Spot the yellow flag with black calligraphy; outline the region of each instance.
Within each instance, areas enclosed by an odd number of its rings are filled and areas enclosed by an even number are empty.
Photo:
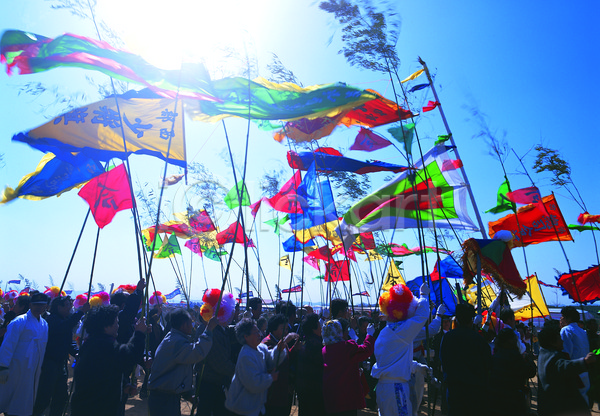
[[[383,291],[387,291],[395,285],[398,284],[406,284],[405,280],[399,270],[394,261],[391,261],[386,278],[383,284],[382,289]]]
[[[291,271],[291,265],[289,257],[289,255],[285,255],[280,258],[280,262],[279,263],[280,267],[283,267]]]

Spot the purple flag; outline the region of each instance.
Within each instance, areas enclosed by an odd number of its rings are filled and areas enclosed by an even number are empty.
[[[354,144],[350,148],[349,150],[360,150],[369,152],[384,148],[392,144],[391,142],[368,129],[362,127],[361,129],[357,136],[356,136]]]

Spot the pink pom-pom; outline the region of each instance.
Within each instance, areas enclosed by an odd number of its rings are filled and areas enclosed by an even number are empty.
[[[52,299],[53,299],[59,296],[66,296],[66,294],[64,291],[60,291],[60,288],[56,286],[52,286],[52,287],[46,289],[44,292],[46,294]]]
[[[166,298],[160,291],[156,291],[149,299],[149,303],[153,306],[157,304],[166,304],[167,302]]]
[[[81,295],[77,295],[73,303],[73,306],[77,309],[78,309],[84,305],[86,302],[87,304],[88,299],[86,294],[79,294]]]
[[[10,301],[14,302],[14,298],[15,299],[19,296],[19,292],[16,290],[10,290],[4,294],[4,298],[6,301]]]

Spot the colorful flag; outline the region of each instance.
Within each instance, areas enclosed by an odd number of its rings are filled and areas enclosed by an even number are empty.
[[[302,251],[306,248],[316,246],[316,243],[311,239],[303,243],[297,239],[295,235],[293,235],[282,243],[283,248],[285,252],[289,252]]]
[[[291,265],[289,257],[289,255],[285,255],[280,258],[279,265],[281,267],[283,267],[291,271]]]
[[[586,211],[578,216],[578,221],[580,224],[595,223],[599,223],[600,221],[600,215],[591,215]]]
[[[239,298],[243,298],[252,297],[254,296],[252,291],[250,291],[246,293],[241,293],[239,294]]]
[[[229,225],[226,229],[216,234],[216,239],[219,245],[222,245],[226,243],[246,243],[248,247],[255,247],[255,246],[252,240],[246,236],[242,226],[239,221]]]
[[[442,166],[442,171],[447,171],[456,169],[460,169],[463,165],[462,161],[460,159],[456,159],[456,160],[445,160]]]
[[[286,122],[284,128],[274,133],[274,139],[281,143],[285,137],[292,140],[297,143],[302,142],[307,142],[317,140],[323,137],[329,136],[339,124],[344,115],[343,113],[333,117],[303,118]]]
[[[464,280],[465,285],[471,284],[477,272],[477,255],[480,258],[481,270],[489,274],[497,284],[520,297],[526,292],[526,286],[521,278],[513,259],[510,249],[505,241],[499,240],[484,240],[471,238],[462,243],[463,252],[463,256],[462,260],[463,264]]]
[[[420,76],[424,71],[424,69],[419,69],[421,70],[418,70],[412,74],[408,76],[408,77],[401,81],[401,83],[405,83],[409,81],[413,80]]]
[[[600,273],[599,266],[594,266],[585,270],[562,274],[558,280],[558,285],[562,286],[564,294],[568,294],[569,297],[575,301],[583,303],[590,302],[600,299]]]
[[[404,145],[405,151],[407,155],[412,155],[412,145],[414,134],[415,124],[413,123],[402,124],[400,127],[393,127],[388,129],[388,132],[400,143]]]
[[[257,214],[257,213],[260,208],[262,201],[266,200],[268,199],[263,197],[256,202],[250,205],[251,211],[252,216],[255,218]]]
[[[274,228],[274,233],[278,235],[280,234],[279,225],[280,225],[278,220],[277,218],[273,218],[269,220],[264,222],[266,224]]]
[[[323,280],[325,279],[325,275],[319,275],[312,278],[315,280]]]
[[[328,262],[333,261],[333,254],[329,248],[330,247],[324,246],[319,248],[308,253],[308,256],[310,256],[316,259],[321,260]]]
[[[448,135],[439,135],[434,144],[437,145],[443,143],[451,138],[451,134],[446,134]]]
[[[333,155],[320,152],[303,152],[297,153],[290,150],[287,154],[288,163],[291,168],[306,171],[314,163],[318,171],[327,172],[337,172],[342,171],[360,174],[375,172],[388,171],[397,173],[402,172],[408,169],[407,167],[387,163],[379,161],[365,162],[341,156]]]
[[[181,291],[179,287],[172,292],[168,294],[165,295],[165,298],[168,300],[170,300],[174,298],[175,296],[180,295],[181,295]]]
[[[160,259],[161,258],[170,258],[175,257],[175,254],[181,254],[180,247],[177,238],[175,234],[171,234],[168,238],[163,238],[163,243],[158,252],[154,254],[154,258]]]
[[[364,296],[368,297],[370,296],[368,292],[366,291],[361,291],[363,292],[353,294],[352,296],[362,296],[360,297]]]
[[[507,197],[510,201],[521,204],[528,204],[537,203],[541,201],[541,196],[540,192],[538,188],[534,186],[525,188],[510,192],[507,193]]]
[[[430,276],[432,281],[440,280],[438,279],[442,278],[446,278],[463,279],[463,269],[452,256],[448,256],[440,261],[436,261],[433,271]]]
[[[377,98],[366,102],[346,112],[339,123],[348,126],[355,125],[359,125],[367,127],[375,127],[385,125],[399,121],[409,119],[415,116],[412,112],[401,107],[394,101],[385,98],[371,90],[366,90],[372,93],[376,94]]]
[[[199,210],[194,212],[195,211],[188,212],[188,221],[190,226],[195,233],[201,233],[215,231],[216,229],[208,213],[204,210]]]
[[[441,104],[437,101],[432,101],[430,100],[425,107],[423,107],[422,111],[424,112],[428,112],[433,110]]]
[[[42,157],[35,171],[23,177],[15,189],[8,187],[7,186],[0,197],[0,204],[8,202],[16,198],[20,198],[32,200],[39,200],[54,196],[59,196],[63,193],[81,185],[94,177],[99,175],[105,171],[100,164],[100,163],[82,154],[73,155],[69,162],[63,161],[57,158],[52,153],[48,153]]]
[[[516,204],[509,199],[508,200],[507,194],[512,191],[510,189],[510,182],[506,179],[500,186],[497,193],[497,203],[496,207],[490,209],[484,212],[488,213],[488,212],[496,214],[506,211],[512,210],[514,213],[516,210]]]
[[[53,39],[27,32],[15,30],[6,30],[0,40],[0,61],[6,63],[8,75],[18,69],[21,75],[41,72],[60,67],[75,67],[99,71],[116,79],[147,86],[164,96],[175,98],[176,96],[207,100],[215,100],[209,91],[211,87],[208,71],[200,64],[188,65],[179,70],[163,70],[149,64],[138,55],[114,48],[105,42],[71,34],[65,34]]]
[[[288,213],[301,213],[303,212],[297,197],[297,189],[302,180],[300,171],[296,171],[292,178],[285,183],[277,194],[271,198],[267,199],[266,200],[272,208],[278,211]]]
[[[197,254],[202,257],[203,256],[202,251],[202,246],[201,246],[199,238],[196,238],[198,237],[187,240],[184,245],[184,246],[191,250],[192,252]]]
[[[467,214],[466,205],[467,188],[463,179],[458,171],[454,170],[442,172],[441,167],[444,161],[449,159],[445,146],[436,146],[419,159],[415,165],[416,171],[405,172],[401,173],[370,195],[353,205],[344,216],[340,229],[344,239],[344,244],[347,248],[354,240],[353,236],[363,232],[399,228],[433,227],[434,222],[437,227],[477,231],[476,227]],[[426,168],[422,169],[422,160]]]
[[[305,262],[316,269],[320,271],[320,267],[319,260],[313,257],[309,256],[306,256],[303,258],[304,262]]]
[[[561,287],[562,286],[548,284],[538,279],[538,283],[543,286],[556,289],[560,289]]]
[[[78,193],[89,205],[95,220],[99,228],[102,228],[111,222],[118,211],[133,208],[133,204],[129,182],[125,165],[123,164],[94,178],[87,183]]]
[[[241,206],[250,206],[251,204],[249,195],[245,184],[243,180],[240,180],[237,185],[232,188],[227,194],[224,199],[224,201],[229,208],[232,209],[240,206],[240,196],[241,198]],[[238,192],[241,194],[238,196]]]
[[[150,227],[152,228],[145,229],[141,231],[143,243],[144,243],[145,250],[149,252],[154,250],[158,250],[162,245],[162,240],[159,235],[156,243],[154,243],[154,227]]]
[[[296,285],[296,286],[286,289],[284,289],[280,292],[283,293],[295,293],[302,292],[302,285]]]
[[[337,231],[340,224],[340,219],[336,219],[327,223],[315,226],[307,229],[297,230],[293,231],[296,237],[299,241],[304,242],[308,241],[313,238],[319,236],[331,242],[335,246],[343,243]]]
[[[426,84],[418,84],[409,89],[409,92],[414,92],[425,88],[429,86],[431,84],[427,83],[424,83]]]
[[[349,260],[341,260],[339,261],[331,261],[327,263],[326,267],[325,282],[350,281],[349,272]]]
[[[392,143],[386,139],[378,135],[372,131],[365,128],[361,128],[352,145],[348,150],[353,150],[371,152],[391,145]]]
[[[509,230],[514,236],[514,246],[518,247],[550,241],[573,241],[572,237],[556,201],[553,194],[542,198],[543,204],[530,204],[519,209],[516,214],[511,214],[493,222],[489,222],[489,234],[492,239],[497,231],[504,230]]]
[[[72,163],[74,153],[80,152],[90,158],[107,162],[113,158],[126,159],[128,155],[135,153],[154,156],[179,166],[186,167],[186,160],[183,129],[183,104],[180,99],[175,110],[175,100],[158,97],[146,90],[141,92],[133,91],[118,96],[118,110],[115,97],[108,98],[70,111],[55,118],[51,121],[27,132],[14,135],[12,140],[26,143],[30,146],[44,152],[52,152],[59,159]],[[122,132],[125,133],[126,152],[124,146]]]
[[[174,174],[162,179],[162,187],[166,187],[174,185],[178,183],[183,179],[185,175],[183,174]]]
[[[402,257],[412,255],[419,255],[423,253],[438,252],[443,254],[447,254],[451,253],[446,249],[433,247],[429,246],[422,247],[418,246],[411,249],[404,243],[400,245],[393,243],[389,244],[383,244],[376,247],[376,249],[380,254],[392,257]]]
[[[21,280],[17,279],[13,280],[10,280],[6,283],[9,284],[20,284],[21,282]]]
[[[382,291],[387,291],[391,288],[397,284],[406,284],[406,283],[396,264],[392,261],[389,266],[385,281],[382,286]]]

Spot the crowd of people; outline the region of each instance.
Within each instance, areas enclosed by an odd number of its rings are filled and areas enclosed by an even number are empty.
[[[0,412],[8,416],[51,415],[124,415],[127,398],[136,395],[147,401],[150,416],[180,416],[182,399],[191,403],[192,413],[203,416],[289,416],[296,402],[299,416],[356,415],[360,409],[369,408],[384,416],[416,416],[422,404],[425,384],[429,381],[431,401],[440,398],[442,414],[453,416],[484,415],[532,415],[530,379],[537,375],[537,415],[589,415],[600,389],[595,351],[600,346],[597,323],[590,321],[584,331],[575,307],[563,307],[560,322],[548,320],[537,335],[538,343],[524,325],[515,322],[514,312],[500,301],[492,304],[484,319],[469,303],[458,303],[452,315],[442,305],[435,309],[428,301],[429,287],[423,284],[417,297],[403,284],[396,285],[379,297],[379,311],[362,311],[352,316],[347,300],[335,299],[318,315],[308,305],[298,308],[289,301],[280,301],[267,310],[260,298],[249,298],[245,312],[236,307],[233,313],[202,314],[198,308],[170,307],[157,303],[145,314],[142,305],[145,283],[142,278],[132,293],[117,291],[111,295],[110,305],[91,307],[88,302],[75,309],[69,296],[50,297],[34,290],[13,300],[0,328]],[[73,383],[68,384],[69,366],[73,362]]]

